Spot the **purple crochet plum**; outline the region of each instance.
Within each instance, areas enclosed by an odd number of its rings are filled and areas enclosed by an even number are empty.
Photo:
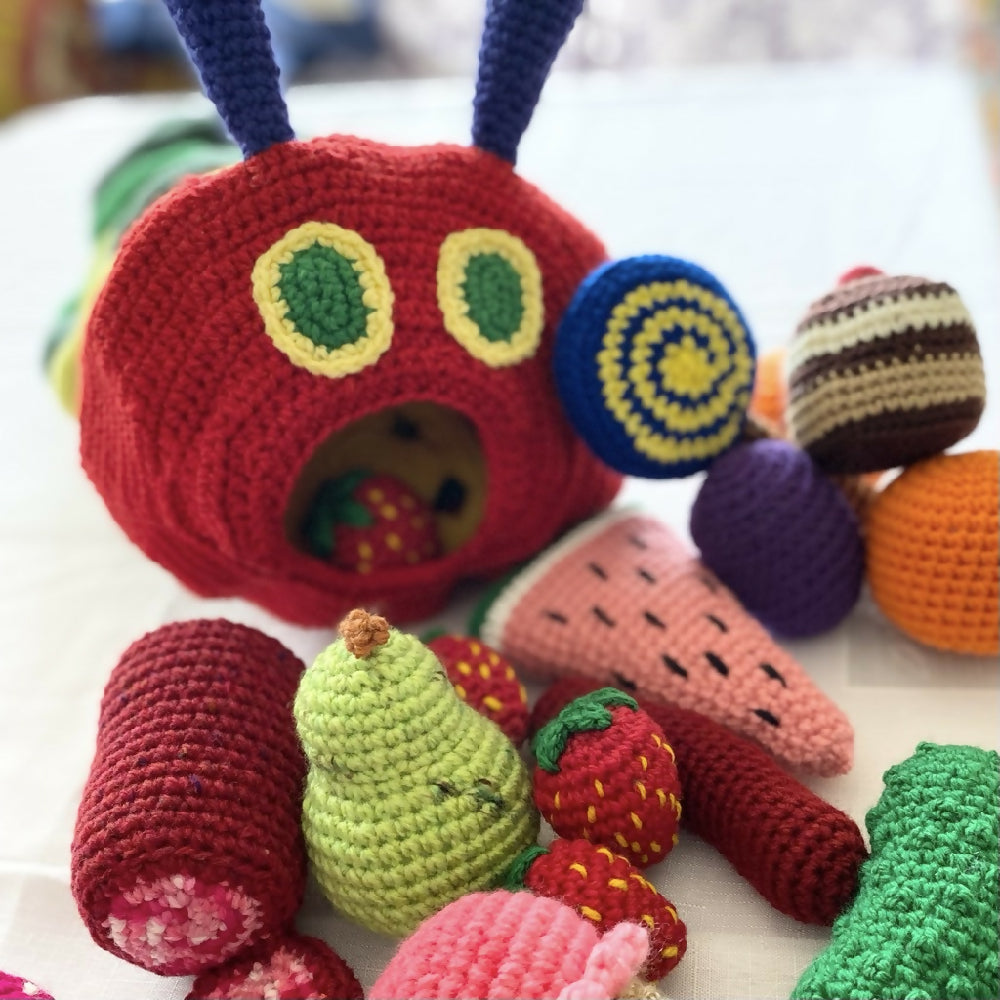
[[[812,636],[833,628],[851,611],[858,597],[864,573],[864,549],[857,518],[842,493],[822,474],[806,452],[783,440],[760,440],[731,449],[711,466],[690,513],[690,533],[706,564],[728,585],[749,611],[774,633],[791,638]]]

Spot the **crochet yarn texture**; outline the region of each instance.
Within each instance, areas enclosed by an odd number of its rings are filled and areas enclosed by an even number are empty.
[[[458,697],[433,654],[414,637],[389,629],[382,618],[357,609],[341,625],[344,638],[326,649],[304,675],[294,701],[295,719],[309,765],[303,809],[303,825],[309,855],[321,888],[340,912],[374,930],[401,936],[458,896],[490,887],[518,852],[535,840],[539,825],[527,771],[513,745],[499,729]]]
[[[128,648],[112,673],[103,696],[95,756],[80,805],[72,845],[71,886],[79,911],[96,943],[121,958],[163,975],[197,975],[285,930],[301,902],[305,883],[305,853],[300,828],[302,789],[306,769],[289,707],[304,665],[280,643],[251,628],[220,620],[173,623],[150,633]]]
[[[675,845],[681,812],[681,791],[673,752],[660,727],[626,694],[614,688],[603,688],[575,699],[533,737],[532,750],[537,762],[533,776],[535,804],[556,833],[568,839],[582,838],[615,851],[640,868],[662,861]]]
[[[808,923],[830,925],[855,893],[858,866],[868,854],[860,831],[851,817],[826,802],[776,764],[764,750],[708,718],[682,708],[640,701],[640,706],[663,729],[675,752],[684,801],[682,825],[715,847],[772,906],[795,919]],[[566,678],[551,686],[539,699],[532,713],[532,727],[536,731],[573,699],[595,688],[594,682]]]
[[[642,978],[652,981],[660,980],[677,965],[686,952],[687,943],[686,926],[679,918],[676,908],[656,891],[654,886],[625,858],[606,848],[582,839],[570,840],[556,838],[547,848],[531,847],[518,856],[505,876],[504,885],[509,889],[525,888],[536,894],[556,899],[570,906],[589,921],[603,934],[622,922],[632,922],[645,928],[649,936],[649,953],[641,971]]]
[[[984,1000],[1000,994],[998,911],[998,753],[969,746],[942,746],[921,742],[913,756],[885,772],[883,796],[866,817],[873,855],[861,868],[857,897],[834,925],[832,943],[805,972],[791,995],[796,1000]]]
[[[582,278],[605,257],[600,242],[546,196],[513,173],[509,164],[481,150],[454,146],[395,148],[345,136],[281,143],[234,167],[182,181],[129,230],[90,318],[82,353],[81,453],[83,464],[116,521],[141,549],[200,595],[244,596],[283,618],[304,624],[329,625],[359,603],[377,605],[395,620],[420,620],[440,610],[457,579],[496,572],[538,552],[561,531],[608,506],[622,479],[597,460],[569,424],[553,389],[551,369],[555,324]],[[470,539],[439,558],[366,575],[342,569],[306,551],[290,503],[311,463],[359,421],[420,400],[466,425],[485,466],[490,496]],[[462,272],[438,268],[443,246],[453,234],[468,234],[464,253],[493,261],[497,275],[522,265],[526,255],[496,248],[496,234],[529,251],[539,282],[518,277],[514,306],[540,318],[536,344],[512,363],[485,362],[445,328],[438,290],[449,310],[463,313]],[[364,324],[341,346],[310,340],[306,313],[281,312],[297,295],[281,274],[305,253],[333,283],[336,274],[363,288]],[[454,476],[444,467],[431,498]],[[347,270],[333,266],[331,253],[352,262]],[[475,344],[508,346],[476,334]],[[261,259],[257,296],[251,279]],[[326,283],[322,301],[339,293]]]
[[[971,318],[956,291],[947,284],[916,277],[860,272],[811,305],[789,348],[789,426],[793,437],[829,473],[867,472],[903,466],[938,453],[968,435],[976,427],[985,404],[985,377],[977,337]]]
[[[646,255],[609,262],[591,273],[578,289],[560,322],[553,361],[557,387],[568,416],[595,453],[608,465],[626,474],[654,478],[682,477],[703,469],[739,439],[751,396],[756,350],[748,325],[726,289],[713,275],[691,262],[663,255]]]
[[[864,548],[856,515],[841,490],[828,480],[806,453],[788,441],[762,440],[736,447],[718,459],[709,470],[690,510],[690,532],[703,560],[734,593],[741,603],[771,631],[786,637],[808,637],[832,629],[854,608],[864,576]]]
[[[784,762],[827,776],[848,771],[853,759],[853,730],[843,713],[821,693],[791,656],[781,649],[717,579],[664,524],[626,511],[614,511],[577,528],[513,578],[481,617],[481,633],[485,641],[511,658],[518,666],[542,676],[582,676],[630,690],[637,697],[677,704],[700,712],[759,742]]]
[[[424,922],[403,944],[370,991],[369,1000],[468,998],[472,1000],[609,1000],[620,995],[645,962],[648,945],[646,930],[636,924],[622,923],[601,937],[593,924],[559,901],[522,892],[497,891],[464,896]]]
[[[53,1000],[52,996],[31,981],[0,971],[0,1000]]]
[[[444,634],[425,641],[427,646],[437,657],[460,698],[496,724],[516,747],[521,745],[527,733],[529,714],[527,693],[510,662],[481,641],[463,636]]]
[[[290,933],[269,943],[267,951],[233,961],[203,974],[195,982],[186,1000],[245,1000],[258,997],[264,1000],[364,1000],[363,988],[348,965],[320,939]]]
[[[874,598],[887,617],[912,638],[935,647],[963,653],[995,656],[1000,650],[1000,543],[998,535],[998,480],[1000,476],[1000,456],[997,451],[979,451],[966,454],[938,456],[908,468],[877,496],[870,508],[867,543],[868,576]]]

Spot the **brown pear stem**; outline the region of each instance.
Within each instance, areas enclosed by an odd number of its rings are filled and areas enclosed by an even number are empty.
[[[350,612],[339,625],[339,631],[349,652],[357,658],[365,658],[376,648],[385,644],[389,637],[389,626],[385,618],[370,613],[363,609],[355,609]]]

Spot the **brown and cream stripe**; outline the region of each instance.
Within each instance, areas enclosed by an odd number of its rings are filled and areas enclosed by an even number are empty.
[[[857,473],[906,465],[944,450],[974,430],[985,403],[985,377],[973,322],[956,291],[946,284],[908,276],[896,277],[879,274],[854,279],[815,302],[798,328],[789,352],[789,423],[792,435],[828,473]]]

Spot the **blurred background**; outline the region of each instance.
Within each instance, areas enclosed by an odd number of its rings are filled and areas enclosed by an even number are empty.
[[[992,137],[996,172],[1000,137],[1000,0],[587,0],[586,10],[559,63],[576,69],[645,69],[725,62],[864,60],[879,59],[963,63],[981,82],[983,116]],[[191,88],[195,85],[161,0],[0,0],[0,120],[27,106],[90,93],[114,93]],[[441,76],[474,71],[483,5],[469,0],[263,0],[285,84],[333,80]]]

